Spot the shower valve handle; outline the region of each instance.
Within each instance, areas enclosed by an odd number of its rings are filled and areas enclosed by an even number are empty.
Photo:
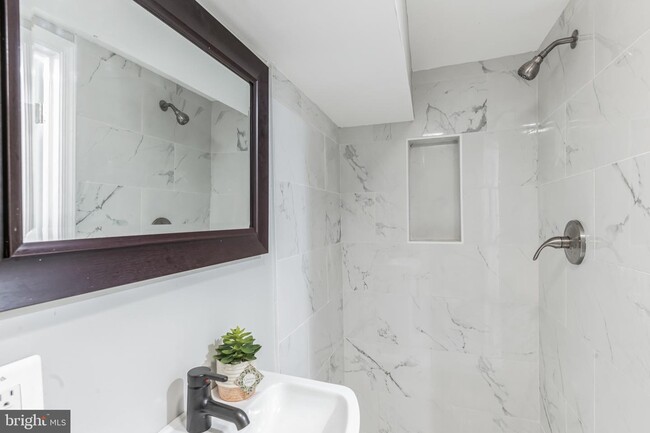
[[[549,247],[558,249],[565,248],[563,249],[570,248],[571,244],[571,238],[564,236],[556,236],[558,237],[553,237],[544,242],[537,250],[533,258],[534,262],[538,259],[540,254],[544,248]]]
[[[572,220],[565,226],[564,236],[558,236],[550,238],[539,247],[534,255],[533,260],[536,261],[539,257],[542,250],[547,247],[559,249],[564,249],[567,260],[571,263],[577,265],[581,264],[583,262],[586,252],[586,237],[584,229],[581,223],[576,220]]]

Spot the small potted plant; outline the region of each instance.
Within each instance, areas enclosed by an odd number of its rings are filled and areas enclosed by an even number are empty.
[[[255,367],[256,355],[261,348],[256,342],[251,333],[237,326],[221,337],[222,343],[217,347],[215,356],[217,372],[228,377],[228,382],[217,384],[219,398],[230,402],[246,400],[254,394],[256,386],[261,380],[263,376]]]

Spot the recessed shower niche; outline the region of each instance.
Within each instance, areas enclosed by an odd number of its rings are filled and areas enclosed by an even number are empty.
[[[461,141],[459,136],[447,136],[408,140],[408,183],[409,241],[416,242],[462,242],[461,154]]]

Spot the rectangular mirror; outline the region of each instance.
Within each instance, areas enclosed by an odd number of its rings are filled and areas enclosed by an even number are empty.
[[[2,155],[2,255],[0,262],[0,311],[16,308],[268,253],[269,148],[269,71],[267,65],[194,0],[9,0],[0,3],[3,50],[1,74]]]
[[[248,228],[250,224],[250,84],[241,78],[135,3],[128,0],[93,1],[81,0],[20,0],[21,41],[23,233],[24,242],[32,242]]]

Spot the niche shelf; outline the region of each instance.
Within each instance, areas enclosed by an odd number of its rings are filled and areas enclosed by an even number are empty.
[[[408,234],[410,242],[462,243],[462,208],[461,149],[461,141],[460,136],[446,136],[408,140]]]

